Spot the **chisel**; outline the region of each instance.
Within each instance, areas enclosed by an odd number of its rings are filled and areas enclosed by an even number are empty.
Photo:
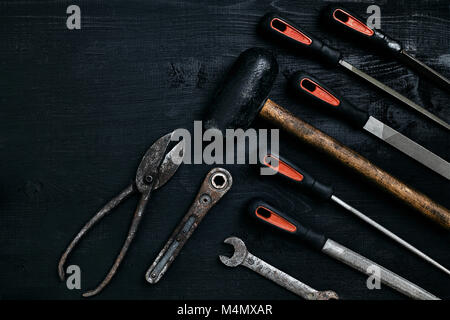
[[[405,51],[401,43],[385,34],[381,29],[373,29],[368,26],[358,17],[347,9],[341,6],[329,5],[322,12],[323,21],[333,29],[341,32],[350,36],[356,40],[361,40],[377,51],[387,54],[396,58],[419,73],[427,77],[446,90],[450,92],[450,80],[415,58]]]
[[[379,269],[379,280],[384,284],[401,293],[414,299],[427,300],[440,300],[439,298],[420,287],[378,264],[313,230],[307,228],[291,217],[265,202],[261,200],[257,199],[251,202],[249,206],[249,211],[250,215],[259,221],[295,236],[305,241],[314,248],[347,265],[369,276],[373,276],[373,268]]]
[[[450,275],[450,271],[446,268],[413,246],[390,231],[370,218],[348,204],[339,198],[334,193],[334,188],[317,180],[305,171],[287,160],[282,158],[278,155],[268,153],[264,156],[263,165],[276,171],[276,175],[281,177],[290,182],[295,186],[300,186],[303,190],[307,190],[312,194],[324,200],[330,200],[336,203],[373,227],[401,245],[421,258],[430,263],[448,275]]]
[[[308,53],[311,57],[320,59],[327,65],[331,67],[340,66],[380,89],[386,93],[419,112],[447,129],[450,129],[450,125],[446,122],[398,92],[389,87],[358,69],[343,59],[341,53],[337,50],[325,44],[320,40],[311,35],[306,33],[287,19],[282,17],[276,13],[267,13],[261,20],[259,26],[261,33],[269,36],[273,39],[288,45],[297,51]]]
[[[371,116],[366,112],[356,107],[335,93],[317,80],[308,74],[298,71],[293,74],[289,81],[290,89],[299,96],[307,98],[316,104],[327,107],[332,112],[342,117],[356,127],[361,128],[369,132],[432,170],[450,180],[450,164],[443,159],[390,127],[377,119]]]

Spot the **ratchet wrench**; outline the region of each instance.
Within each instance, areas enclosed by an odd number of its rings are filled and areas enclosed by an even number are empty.
[[[229,191],[232,185],[232,176],[226,169],[220,168],[214,168],[208,172],[201,186],[195,199],[190,208],[181,221],[175,229],[163,248],[147,271],[145,277],[150,284],[156,284],[163,276],[200,223],[213,206]]]

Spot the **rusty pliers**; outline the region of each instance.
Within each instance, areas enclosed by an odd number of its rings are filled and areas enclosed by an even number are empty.
[[[115,274],[129,247],[134,237],[153,189],[154,190],[158,189],[170,179],[177,170],[182,161],[184,153],[184,141],[179,142],[166,154],[167,149],[171,140],[173,132],[158,139],[146,152],[137,170],[135,181],[127,187],[118,195],[111,200],[90,219],[74,238],[63,254],[58,265],[58,272],[61,280],[65,279],[64,265],[69,255],[75,246],[88,231],[101,219],[109,213],[122,202],[133,194],[137,193],[142,194],[135,212],[125,241],[113,265],[104,280],[94,289],[83,294],[84,297],[93,296],[100,292],[110,281]]]

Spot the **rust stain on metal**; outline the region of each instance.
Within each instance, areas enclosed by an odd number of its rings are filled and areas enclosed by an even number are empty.
[[[232,256],[228,257],[221,255],[219,257],[222,263],[229,267],[236,267],[240,265],[244,266],[290,291],[308,300],[323,300],[338,299],[338,295],[333,291],[319,291],[312,288],[259,258],[250,253],[246,247],[245,243],[240,238],[234,237],[229,237],[223,242],[233,246],[234,252]]]
[[[189,210],[175,229],[167,242],[147,271],[145,277],[149,283],[154,284],[160,280],[177,256],[189,238],[209,211],[228,191],[232,185],[232,176],[228,171],[222,168],[213,168],[206,176]]]
[[[87,222],[71,242],[60,259],[58,265],[58,275],[63,282],[65,275],[64,266],[68,257],[78,243],[93,226],[121,203],[133,194],[138,193],[141,195],[138,205],[132,219],[128,234],[120,251],[112,267],[102,282],[94,289],[83,294],[84,298],[98,294],[111,281],[127,252],[136,233],[152,191],[160,187],[171,178],[178,168],[183,157],[184,144],[180,141],[166,156],[165,154],[173,133],[169,133],[156,141],[146,152],[137,170],[135,182],[127,187],[118,195],[111,200]]]

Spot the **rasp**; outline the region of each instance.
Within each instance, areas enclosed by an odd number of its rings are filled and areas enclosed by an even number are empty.
[[[375,50],[393,57],[397,59],[413,69],[420,74],[433,81],[444,89],[450,92],[450,80],[417,59],[407,52],[399,41],[395,40],[379,29],[370,28],[363,20],[342,6],[330,5],[323,10],[322,16],[325,22],[331,26],[333,30],[341,31],[343,34],[348,35],[357,40],[369,45]]]
[[[341,52],[329,46],[317,38],[294,25],[294,23],[276,13],[268,13],[260,21],[259,27],[262,33],[281,43],[289,46],[296,52],[302,52],[309,55],[311,58],[320,60],[330,67],[341,66],[341,67],[364,80],[420,113],[449,130],[450,126],[447,122],[441,119],[424,108],[393,89],[360,70],[343,59]]]
[[[293,74],[289,81],[290,89],[301,97],[305,97],[319,105],[324,106],[334,113],[340,116],[358,128],[362,128],[396,148],[447,179],[450,179],[450,163],[395,130],[344,99],[322,84],[315,78],[299,70]]]
[[[249,212],[252,217],[277,229],[298,237],[309,244],[314,248],[351,267],[369,276],[379,275],[379,281],[397,291],[411,298],[421,300],[440,300],[439,298],[406,279],[376,263],[315,231],[304,226],[290,216],[282,212],[271,205],[261,200],[257,199],[251,202],[249,206]]]

